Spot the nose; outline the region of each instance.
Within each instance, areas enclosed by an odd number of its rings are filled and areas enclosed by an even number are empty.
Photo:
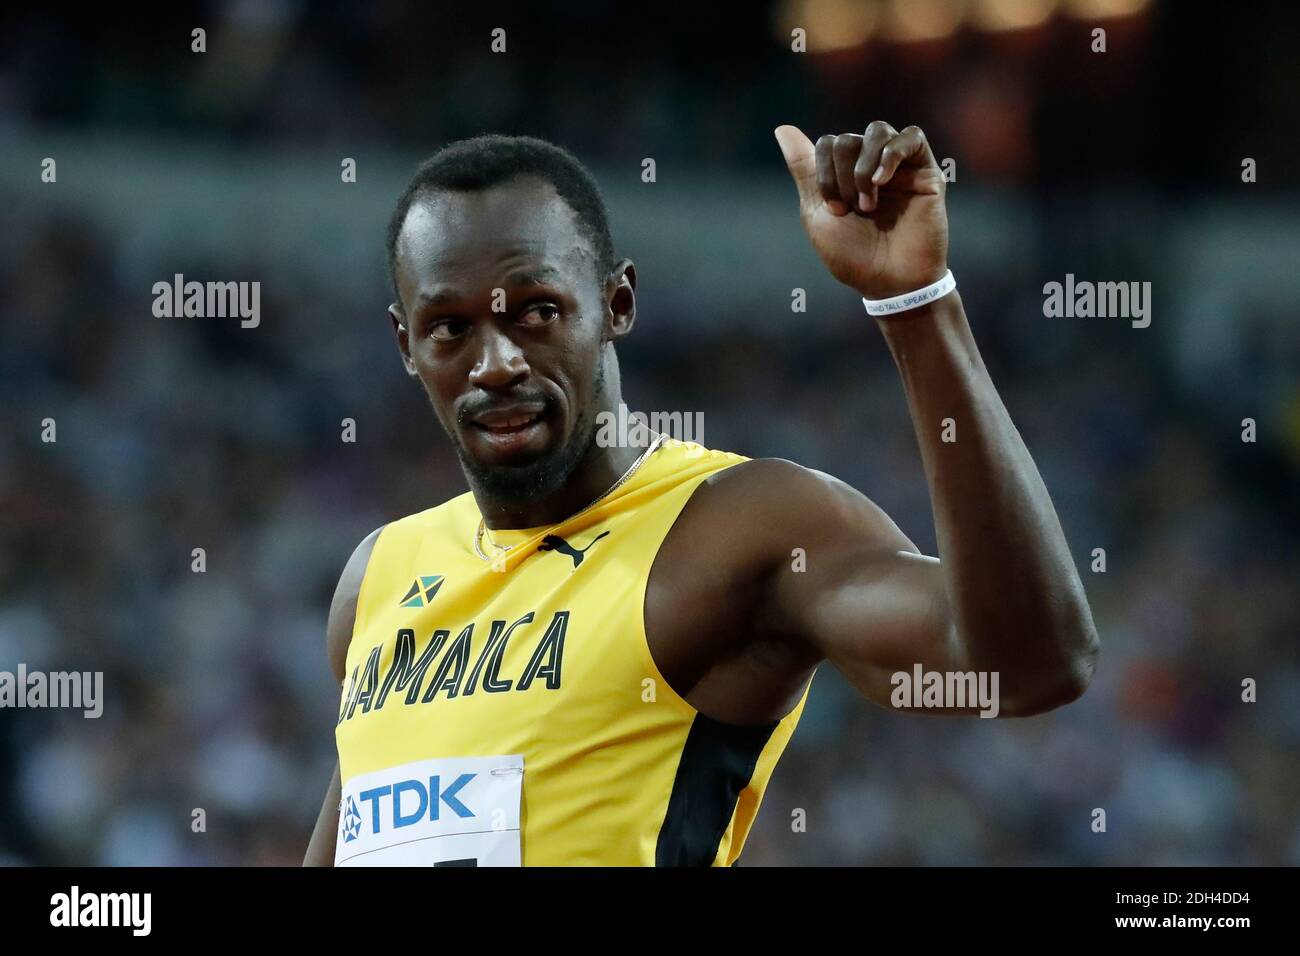
[[[522,350],[514,341],[493,323],[488,323],[483,335],[478,336],[479,350],[469,376],[470,384],[479,388],[491,390],[500,390],[517,384],[529,374],[529,366]]]

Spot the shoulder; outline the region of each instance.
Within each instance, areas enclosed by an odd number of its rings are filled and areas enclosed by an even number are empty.
[[[850,539],[864,545],[912,546],[886,513],[861,492],[833,475],[781,458],[744,459],[707,477],[701,484],[682,513],[673,535],[689,544],[706,539],[724,545],[735,555],[750,553],[757,560],[785,558],[793,546],[809,547],[820,543]]]
[[[748,458],[705,479],[702,497],[706,509],[730,510],[754,519],[781,518],[784,524],[814,524],[829,520],[856,523],[873,512],[879,512],[878,507],[859,491],[835,476],[782,458]]]
[[[744,493],[753,496],[761,496],[771,492],[799,487],[826,480],[838,481],[831,476],[783,458],[740,458],[737,463],[714,473],[705,483],[715,487],[726,485],[731,494]]]
[[[384,525],[374,530],[361,541],[347,561],[339,580],[331,602],[327,626],[327,653],[333,675],[340,682],[344,681],[347,651],[351,640],[359,593],[369,560],[379,536],[389,525]]]
[[[327,651],[332,673],[341,682],[344,678],[347,651],[351,641],[361,587],[372,555],[382,535],[387,548],[401,547],[405,543],[414,542],[427,535],[440,532],[454,534],[457,526],[469,521],[476,512],[471,494],[466,492],[431,508],[395,520],[379,527],[366,536],[354,550],[344,567],[331,602],[327,627]]]

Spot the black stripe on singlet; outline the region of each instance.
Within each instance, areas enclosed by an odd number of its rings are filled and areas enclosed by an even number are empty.
[[[697,713],[686,739],[656,846],[655,866],[711,866],[741,792],[750,781],[759,756],[779,723],[750,726],[725,724]]]

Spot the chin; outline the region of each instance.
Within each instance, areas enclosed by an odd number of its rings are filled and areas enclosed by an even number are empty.
[[[480,489],[496,497],[511,500],[528,500],[546,495],[564,483],[568,476],[564,466],[563,448],[549,447],[537,452],[520,452],[513,455],[494,454],[482,456],[470,453],[462,445],[459,449],[462,463],[473,483]]]
[[[550,444],[533,453],[522,452],[505,458],[500,453],[479,457],[468,452],[464,444],[458,443],[458,450],[468,476],[477,488],[502,501],[528,503],[540,500],[554,493],[564,486],[585,457],[595,439],[594,430],[587,441],[581,441],[571,435],[567,441]]]

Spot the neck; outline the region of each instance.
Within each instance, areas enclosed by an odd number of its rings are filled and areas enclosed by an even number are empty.
[[[594,444],[561,487],[547,495],[526,500],[504,500],[483,489],[471,477],[467,476],[478,507],[488,529],[534,528],[558,523],[584,509],[606,493],[622,478],[653,440],[652,434],[640,446],[604,447]]]

